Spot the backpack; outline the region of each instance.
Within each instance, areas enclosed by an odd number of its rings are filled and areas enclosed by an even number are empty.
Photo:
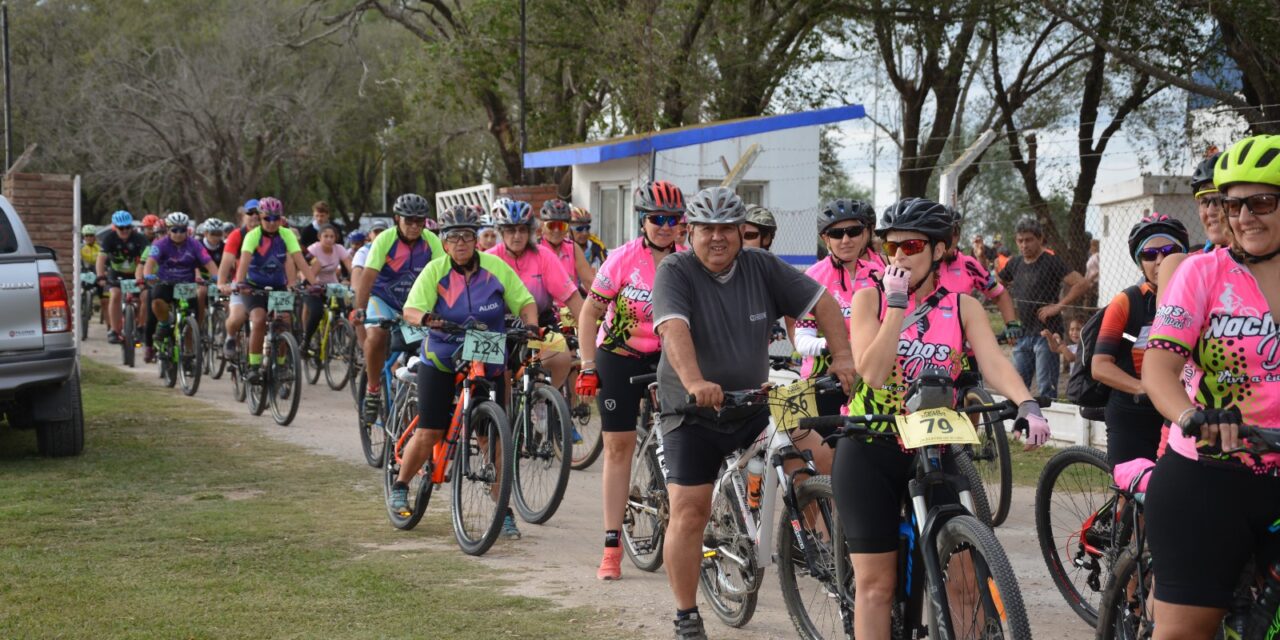
[[[1082,326],[1076,354],[1080,364],[1069,376],[1066,392],[1069,401],[1083,408],[1100,408],[1106,406],[1112,389],[1093,377],[1091,364],[1101,323],[1106,309],[1104,305]],[[1147,303],[1139,285],[1134,285],[1125,289],[1124,293],[1128,296],[1130,312],[1125,329],[1126,339],[1135,342],[1149,313],[1141,313],[1147,309]],[[1117,362],[1131,361],[1131,355],[1127,352]]]

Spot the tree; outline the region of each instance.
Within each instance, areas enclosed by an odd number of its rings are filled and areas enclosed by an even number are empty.
[[[825,203],[838,198],[850,198],[874,203],[873,195],[870,190],[853,182],[838,157],[843,146],[836,137],[836,127],[828,126],[821,129],[819,143],[819,202]]]

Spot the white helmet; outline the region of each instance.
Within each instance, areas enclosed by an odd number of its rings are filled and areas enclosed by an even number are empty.
[[[190,219],[188,215],[178,210],[167,215],[164,221],[166,227],[185,227],[190,225]]]

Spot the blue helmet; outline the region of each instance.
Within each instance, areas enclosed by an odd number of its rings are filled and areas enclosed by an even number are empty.
[[[111,220],[113,225],[120,228],[129,227],[133,225],[134,221],[133,217],[128,211],[122,210],[118,210],[112,214]]]
[[[358,231],[354,231],[347,236],[347,242],[358,242],[366,240],[367,236],[364,232]]]
[[[256,199],[248,199],[244,204],[243,209],[247,212],[255,210],[259,208],[259,201]]]
[[[516,226],[523,225],[532,226],[534,222],[532,208],[528,202],[503,197],[497,199],[491,204],[490,211],[492,223],[496,226]]]

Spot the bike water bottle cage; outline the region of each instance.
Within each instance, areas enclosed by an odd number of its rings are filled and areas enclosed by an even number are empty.
[[[910,384],[907,390],[904,406],[910,412],[938,408],[952,408],[954,404],[954,388],[953,381],[946,369],[934,366],[926,366],[918,378]]]

